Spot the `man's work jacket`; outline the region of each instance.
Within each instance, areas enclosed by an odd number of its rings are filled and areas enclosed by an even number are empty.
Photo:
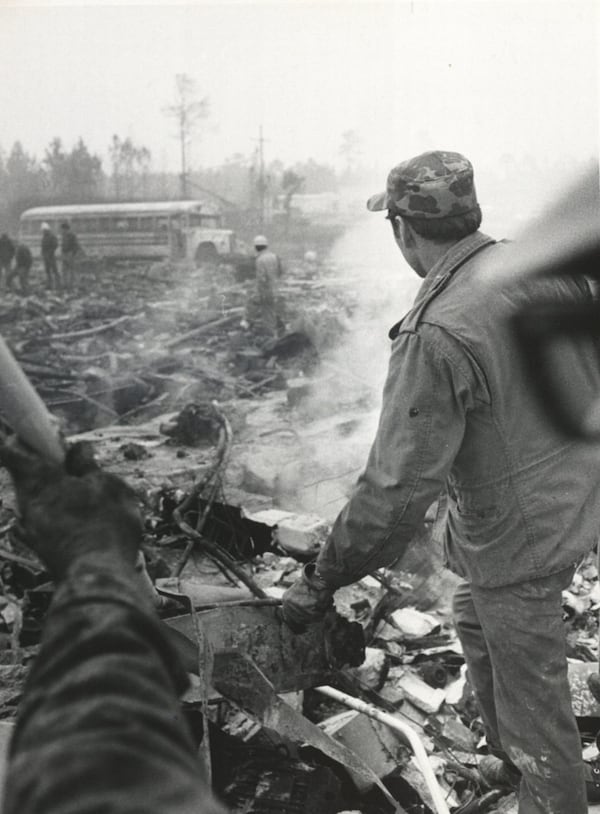
[[[427,275],[409,314],[389,332],[393,342],[378,431],[366,467],[349,502],[341,512],[318,559],[318,572],[335,587],[348,584],[400,557],[421,527],[428,507],[444,491],[447,495],[448,510],[443,535],[449,567],[476,585],[490,587],[521,582],[557,572],[573,563],[597,541],[600,529],[600,451],[560,436],[541,411],[509,320],[511,314],[543,297],[559,303],[581,302],[591,298],[585,281],[555,277],[532,284],[507,280],[492,288],[487,272],[488,260],[506,249],[478,231],[455,244]]]
[[[256,255],[256,269],[257,291],[261,299],[270,301],[274,299],[277,288],[278,279],[281,275],[281,262],[278,256],[273,252],[269,250],[264,250]]]
[[[41,241],[41,253],[44,258],[52,258],[54,255],[58,247],[58,240],[56,236],[52,231],[44,230]]]

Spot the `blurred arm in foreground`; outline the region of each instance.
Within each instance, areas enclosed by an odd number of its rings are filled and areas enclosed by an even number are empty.
[[[217,804],[204,780],[179,708],[178,695],[186,686],[185,674],[161,630],[148,596],[143,591],[134,570],[142,526],[134,495],[123,481],[100,470],[74,447],[68,452],[65,467],[47,463],[17,447],[0,446],[0,461],[9,469],[14,482],[27,542],[53,575],[57,588],[44,631],[40,651],[27,682],[10,751],[3,814],[59,814],[104,811],[221,814],[224,810]]]

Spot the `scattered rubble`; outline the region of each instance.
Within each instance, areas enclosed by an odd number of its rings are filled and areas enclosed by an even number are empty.
[[[487,746],[448,609],[454,578],[441,571],[441,556],[425,523],[421,542],[396,568],[380,571],[336,593],[337,627],[293,637],[278,617],[279,599],[324,541],[367,452],[354,439],[375,405],[367,391],[337,389],[335,405],[325,380],[336,372],[316,364],[330,344],[341,339],[350,305],[337,288],[327,291],[326,279],[292,279],[285,287],[288,334],[273,343],[243,325],[244,307],[252,281],[236,282],[226,275],[217,287],[200,271],[108,267],[74,298],[6,296],[0,307],[0,330],[53,411],[60,415],[73,438],[93,441],[100,462],[129,480],[142,501],[146,520],[143,546],[149,574],[161,598],[159,612],[178,639],[193,679],[183,707],[196,732],[210,732],[214,784],[232,811],[382,814],[395,809],[406,814],[516,812],[515,796],[483,787],[476,766]],[[18,540],[5,473],[1,473],[0,518],[0,720],[12,722],[52,593],[48,575]],[[563,602],[574,703],[589,758],[597,754],[595,742],[600,725],[600,702],[588,691],[587,676],[597,672],[600,589],[595,558],[591,554],[579,567]],[[378,710],[387,724],[314,689],[324,682]],[[203,675],[202,655],[208,645],[215,658],[212,676]],[[333,444],[338,451],[334,460],[319,453]]]

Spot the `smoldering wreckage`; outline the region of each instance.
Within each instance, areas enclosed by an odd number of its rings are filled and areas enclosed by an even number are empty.
[[[517,811],[514,792],[486,787],[476,768],[485,748],[483,731],[447,608],[455,578],[445,570],[428,519],[422,530],[422,539],[396,567],[379,571],[336,593],[336,612],[303,634],[293,636],[277,613],[281,595],[318,550],[366,455],[357,433],[376,408],[379,395],[365,384],[347,386],[328,355],[344,338],[356,304],[332,266],[323,265],[318,276],[293,263],[280,288],[287,331],[275,340],[246,318],[253,282],[224,271],[190,270],[166,263],[149,267],[83,269],[85,296],[5,296],[0,306],[0,330],[26,374],[72,438],[92,442],[99,463],[127,479],[139,495],[145,515],[144,557],[149,589],[191,676],[191,687],[181,702],[216,792],[232,812],[333,814],[339,812],[434,814]],[[0,541],[0,712],[4,737],[8,737],[53,591],[47,572],[20,543],[7,475],[3,472]],[[570,589],[563,594],[573,698],[586,757],[596,756],[600,706],[587,689],[587,675],[597,670],[600,588],[595,561],[590,557],[580,566]],[[339,441],[334,460],[325,453],[333,436]]]

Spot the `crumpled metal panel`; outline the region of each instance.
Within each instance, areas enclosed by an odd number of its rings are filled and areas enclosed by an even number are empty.
[[[238,652],[246,654],[267,678],[277,693],[291,692],[329,683],[342,666],[357,666],[364,661],[364,638],[362,628],[358,623],[350,622],[334,612],[330,613],[323,622],[311,625],[304,634],[294,634],[279,617],[277,607],[224,607],[217,609],[195,613],[195,619],[202,628],[207,644],[213,653]],[[194,643],[197,639],[194,617],[190,614],[166,620],[166,624],[183,634]]]

